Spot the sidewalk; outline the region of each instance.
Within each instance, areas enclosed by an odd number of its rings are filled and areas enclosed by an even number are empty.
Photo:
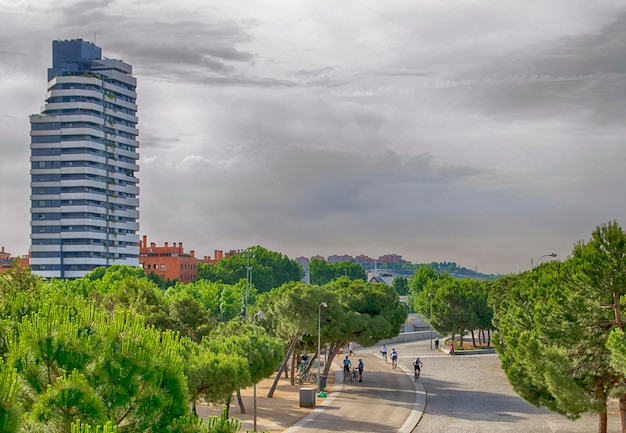
[[[391,366],[372,354],[360,353],[350,357],[355,366],[361,357],[365,364],[363,383],[342,383],[343,375],[338,365],[334,372],[334,381],[331,373],[328,381],[326,398],[316,397],[316,409],[299,408],[299,394],[300,386],[290,386],[288,379],[282,378],[272,399],[265,398],[273,379],[266,379],[257,385],[257,431],[268,431],[272,433],[308,433],[324,431],[350,432],[409,433],[414,429],[421,417],[425,404],[425,392],[421,382],[414,383],[412,372],[405,373],[400,366],[394,371]],[[236,401],[231,403],[230,416],[241,419],[243,424],[241,432],[253,429],[253,402],[251,389],[242,390],[242,397],[247,410],[247,414],[240,414]],[[198,407],[199,414],[204,418],[208,415],[219,415],[221,407]]]

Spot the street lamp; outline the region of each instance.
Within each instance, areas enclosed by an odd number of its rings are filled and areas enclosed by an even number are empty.
[[[321,352],[320,350],[321,334],[321,308],[323,307],[325,308],[329,305],[325,302],[321,302],[318,307],[318,334],[317,355],[318,371],[317,378],[318,388],[318,392],[322,391],[321,390],[321,379],[320,368],[321,360],[320,356]]]
[[[256,432],[257,430],[257,410],[256,387],[256,380],[253,385],[253,431]],[[256,335],[256,319],[258,316],[259,320],[264,320],[264,313],[261,311],[259,311],[253,315],[253,331]]]
[[[247,259],[246,266],[246,278],[245,295],[244,314],[244,318],[247,320],[249,290],[250,290],[252,282],[252,268],[250,264],[250,257],[254,258],[255,256],[252,250],[248,249],[244,251],[243,256]]]
[[[534,268],[534,267],[538,265],[540,260],[545,257],[555,257],[558,255],[555,253],[549,253],[551,254],[546,254],[539,257],[535,263],[533,260],[533,258],[531,258],[531,272]]]
[[[432,317],[432,301],[433,293],[428,292],[429,304],[429,319],[430,339],[430,347],[431,351],[433,347],[432,332],[432,323],[431,325]]]

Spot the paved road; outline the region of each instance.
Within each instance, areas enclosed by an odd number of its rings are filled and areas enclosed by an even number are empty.
[[[320,399],[318,409],[295,426],[289,429],[285,433],[303,433],[326,432],[359,433],[369,432],[384,433],[397,433],[401,431],[409,432],[417,421],[415,411],[417,396],[414,383],[401,369],[394,370],[372,353],[360,352],[350,358],[355,366],[360,357],[366,362],[363,383],[353,382],[342,383],[342,370],[336,370],[335,384],[328,400]],[[410,425],[409,429],[403,428],[408,419]]]
[[[430,350],[429,332],[420,333],[421,340],[405,343],[388,344],[388,349],[395,348],[399,354],[399,365],[408,371],[412,369],[411,362],[419,355],[425,365],[422,371],[422,382],[426,391],[426,403],[423,415],[417,426],[413,431],[417,433],[434,433],[446,430],[464,433],[515,432],[558,433],[582,433],[597,431],[597,415],[589,415],[573,422],[566,418],[543,409],[538,409],[521,399],[512,389],[500,367],[499,357],[495,354],[449,356],[443,353]],[[609,414],[609,432],[622,432],[618,414]],[[378,354],[378,346],[358,350],[374,355]]]

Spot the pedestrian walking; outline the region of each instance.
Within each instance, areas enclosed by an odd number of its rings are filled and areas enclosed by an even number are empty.
[[[454,343],[451,339],[450,344],[450,348],[449,355],[455,355],[454,347]]]
[[[439,341],[438,337],[436,337],[434,342],[435,344],[435,350],[438,350],[439,348]]]

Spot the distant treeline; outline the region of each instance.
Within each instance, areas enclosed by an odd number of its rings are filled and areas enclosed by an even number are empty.
[[[474,269],[469,269],[464,267],[460,267],[454,262],[444,262],[418,263],[414,264],[409,262],[403,263],[377,263],[377,269],[388,269],[400,275],[407,277],[411,277],[417,269],[424,267],[431,267],[437,272],[450,274],[452,277],[459,278],[474,278],[482,280],[494,280],[502,276],[497,274],[483,274]],[[363,268],[367,271],[372,270],[373,266],[362,264]]]

